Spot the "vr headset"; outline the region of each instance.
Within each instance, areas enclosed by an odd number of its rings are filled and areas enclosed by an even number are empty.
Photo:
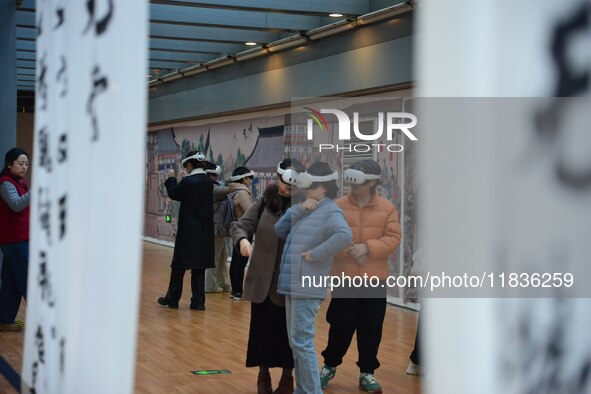
[[[298,174],[295,170],[289,169],[282,169],[280,166],[280,162],[277,166],[277,173],[280,177],[283,182],[287,184],[294,185],[296,185],[296,179],[298,175]]]
[[[336,170],[332,174],[324,176],[318,176],[312,175],[306,172],[301,173],[297,174],[296,181],[296,187],[303,189],[308,189],[313,183],[317,182],[321,183],[328,182],[334,180],[339,180],[339,174]]]
[[[214,174],[218,176],[220,176],[222,174],[222,170],[220,166],[218,164],[215,169],[208,169],[204,171],[209,174]]]
[[[251,170],[247,173],[230,177],[228,181],[231,182],[235,182],[244,178],[249,177],[253,177],[257,174]]]
[[[382,175],[370,174],[366,174],[359,170],[351,169],[347,169],[344,173],[344,181],[347,183],[360,185],[364,183],[369,180],[379,180]]]
[[[185,159],[182,160],[182,165],[185,166],[185,163],[189,161],[190,160],[194,159],[198,161],[203,161],[205,160],[205,156],[203,153],[199,152],[198,152],[193,155],[185,158]]]

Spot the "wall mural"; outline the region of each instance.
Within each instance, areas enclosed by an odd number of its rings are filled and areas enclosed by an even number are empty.
[[[223,179],[228,178],[235,167],[244,165],[260,174],[252,181],[253,197],[259,195],[269,183],[274,182],[276,164],[285,157],[297,158],[306,166],[318,160],[325,161],[341,172],[352,162],[363,158],[338,152],[320,153],[306,137],[306,129],[301,125],[290,123],[288,116],[261,118],[196,126],[168,127],[149,133],[147,142],[145,236],[165,241],[174,242],[179,204],[168,198],[164,184],[166,171],[171,168],[180,171],[180,158],[193,149],[205,152],[209,160],[221,166],[223,170]],[[414,179],[416,155],[405,146],[405,154],[385,151],[375,152],[373,158],[380,164],[382,171],[380,194],[394,203],[400,214],[403,207],[402,178]],[[416,248],[414,206],[414,180],[405,189],[403,222],[404,244],[390,258],[392,275],[401,275],[410,272],[412,256]],[[413,289],[390,289],[390,296],[416,302]],[[327,132],[322,135],[323,142],[338,142],[338,133],[334,123],[329,123]],[[396,108],[402,110],[404,99],[396,99]],[[340,196],[348,190],[341,180]],[[166,215],[171,215],[171,222],[166,222]]]
[[[265,149],[267,130],[283,129],[284,116],[278,117],[249,119],[249,120],[207,124],[202,126],[188,126],[163,128],[149,133],[147,142],[146,189],[145,236],[165,241],[173,242],[176,231],[176,217],[178,213],[178,204],[168,198],[164,184],[166,171],[171,168],[178,172],[182,170],[180,160],[188,151],[197,150],[204,152],[209,160],[221,166],[223,171],[221,179],[228,179],[235,167],[245,165],[257,172],[266,173],[270,170],[266,164],[259,159],[254,167],[248,163],[256,149]],[[268,175],[253,181],[253,193],[255,197],[267,183]],[[275,149],[275,155],[267,155],[269,160],[276,160],[274,167],[282,156],[282,151]],[[166,222],[166,215],[171,215],[172,221]]]

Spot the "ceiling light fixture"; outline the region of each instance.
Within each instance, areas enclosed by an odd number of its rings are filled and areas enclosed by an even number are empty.
[[[258,44],[255,42],[245,42],[245,45],[250,46],[255,46]]]
[[[333,13],[329,14],[329,17],[336,18],[344,17],[343,16],[343,14],[337,13]]]

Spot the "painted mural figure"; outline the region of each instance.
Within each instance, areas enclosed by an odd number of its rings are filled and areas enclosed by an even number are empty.
[[[165,185],[170,198],[180,202],[180,207],[178,221],[178,228],[171,267],[171,276],[166,296],[158,298],[158,304],[175,309],[179,308],[179,301],[182,295],[183,279],[186,270],[192,270],[191,281],[192,296],[190,309],[197,310],[205,310],[205,269],[214,267],[214,234],[213,211],[213,183],[205,171],[207,164],[204,153],[192,151],[181,162],[188,173],[179,183],[174,176],[174,171],[170,170]]]

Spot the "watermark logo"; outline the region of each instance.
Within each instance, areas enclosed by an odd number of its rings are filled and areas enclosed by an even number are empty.
[[[312,139],[311,136],[311,130],[313,127],[312,120],[316,122],[322,131],[325,127],[328,131],[328,125],[325,118],[324,117],[321,112],[319,112],[309,107],[303,107],[308,110],[307,114],[311,119],[308,119],[308,140]]]
[[[328,124],[323,114],[331,114],[337,117],[338,133],[338,139],[341,141],[351,141],[351,125],[355,137],[362,141],[372,141],[377,142],[383,135],[385,131],[387,141],[392,141],[394,138],[394,132],[401,132],[405,136],[412,141],[418,141],[418,138],[409,130],[417,125],[417,118],[414,114],[406,112],[379,112],[377,115],[377,129],[368,134],[367,131],[361,131],[359,124],[359,112],[353,112],[353,119],[352,122],[348,114],[343,111],[335,109],[320,109],[320,112],[309,107],[305,107],[309,119],[307,119],[307,140],[314,140],[314,124],[316,123],[321,130],[328,129]],[[391,152],[400,152],[404,149],[402,145],[398,144],[357,144],[347,145],[319,144],[319,151],[326,150],[366,152],[374,148],[380,150],[385,149]]]

